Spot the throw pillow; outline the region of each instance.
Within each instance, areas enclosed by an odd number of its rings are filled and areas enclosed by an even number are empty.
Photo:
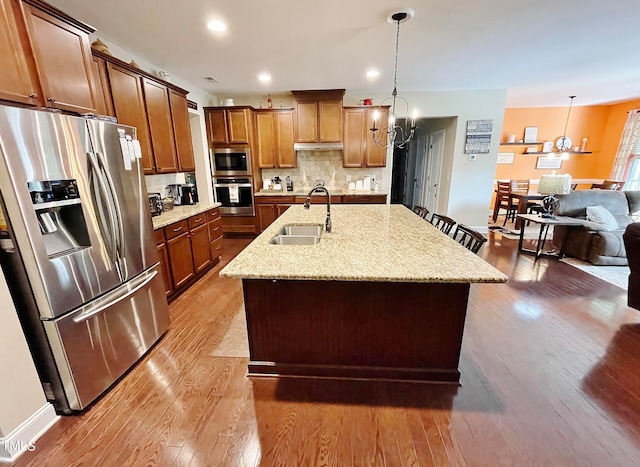
[[[618,230],[618,223],[614,216],[606,208],[601,205],[594,206],[587,206],[586,211],[587,220],[603,225],[605,230],[611,231]]]

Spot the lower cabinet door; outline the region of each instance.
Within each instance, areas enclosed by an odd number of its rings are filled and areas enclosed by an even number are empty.
[[[210,249],[212,260],[215,264],[218,262],[222,254],[222,243],[223,237],[221,236],[217,238],[210,242]]]
[[[168,296],[172,294],[174,290],[173,285],[169,260],[166,243],[162,243],[157,245],[160,261],[160,266],[164,283],[165,291],[165,295]]]
[[[275,221],[276,217],[276,209],[274,204],[256,204],[256,210],[258,215],[260,231],[265,230],[269,225]]]
[[[209,242],[209,237],[207,223],[195,229],[191,230],[191,245],[196,275],[208,267],[211,263],[211,258]]]
[[[191,243],[191,239],[188,232],[167,241],[168,254],[170,262],[174,288],[177,289],[184,285],[195,276],[195,271]]]

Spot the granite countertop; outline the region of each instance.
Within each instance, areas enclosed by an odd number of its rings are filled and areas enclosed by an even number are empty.
[[[402,205],[339,205],[332,205],[332,233],[323,233],[321,241],[315,245],[301,246],[269,244],[269,240],[284,226],[290,224],[324,224],[326,215],[325,205],[312,205],[310,210],[304,210],[302,205],[292,206],[246,248],[220,272],[220,276],[251,279],[411,282],[469,283],[506,282],[507,277],[502,273]]]
[[[156,230],[174,223],[188,218],[217,207],[221,206],[221,203],[210,203],[200,202],[194,205],[184,205],[176,206],[170,211],[165,211],[159,216],[152,217],[153,227]]]
[[[353,196],[374,195],[378,195],[382,196],[389,194],[381,191],[363,190],[351,190],[329,189],[330,194],[334,196]],[[310,189],[303,190],[288,191],[272,190],[265,190],[263,189],[253,195],[256,196],[304,196],[306,197]],[[323,193],[318,194],[323,196]]]

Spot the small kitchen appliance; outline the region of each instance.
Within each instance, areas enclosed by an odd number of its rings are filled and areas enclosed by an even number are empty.
[[[161,215],[163,211],[162,197],[160,193],[149,193],[148,195],[149,207],[151,214],[153,217]]]

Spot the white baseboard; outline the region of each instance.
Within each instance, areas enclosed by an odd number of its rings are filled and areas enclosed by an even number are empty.
[[[35,442],[41,436],[54,424],[61,418],[56,413],[52,404],[47,403],[29,418],[5,437],[0,439],[0,463],[12,462],[24,452],[28,450],[32,451],[37,449]]]

